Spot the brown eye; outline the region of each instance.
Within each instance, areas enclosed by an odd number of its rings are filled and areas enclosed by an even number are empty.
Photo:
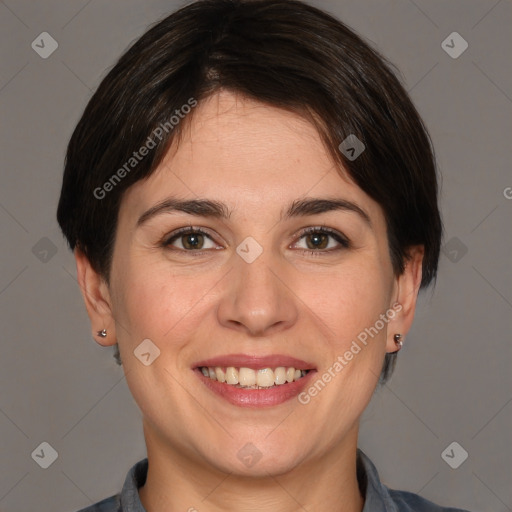
[[[329,239],[329,235],[324,234],[320,233],[313,233],[309,234],[305,237],[308,249],[325,249],[328,245]]]
[[[181,238],[182,244],[185,249],[201,249],[204,243],[204,235],[197,233],[191,233],[193,234],[182,235]]]
[[[303,231],[299,241],[305,240],[305,247],[298,245],[298,248],[312,253],[316,252],[321,253],[328,253],[348,248],[350,247],[350,243],[348,239],[338,232],[329,228],[312,227]]]
[[[199,229],[184,228],[176,232],[169,237],[162,243],[163,247],[175,249],[190,252],[216,248],[216,246],[209,234]]]

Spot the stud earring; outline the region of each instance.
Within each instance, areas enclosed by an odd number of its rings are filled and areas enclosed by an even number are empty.
[[[107,332],[106,329],[104,329],[102,330],[97,332],[97,336],[104,338],[107,336]]]
[[[397,352],[401,349],[403,345],[403,341],[402,340],[403,336],[400,334],[395,334],[394,337],[394,343],[398,345],[398,349]]]

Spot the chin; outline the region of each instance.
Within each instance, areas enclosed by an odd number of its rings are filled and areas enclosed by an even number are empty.
[[[221,453],[211,454],[205,458],[213,466],[222,472],[240,476],[263,477],[276,476],[290,472],[304,460],[304,447],[302,442],[299,449],[299,445],[295,445],[294,449],[285,447],[282,442],[265,440],[265,436],[261,436],[258,440],[231,443],[229,447],[225,446]]]

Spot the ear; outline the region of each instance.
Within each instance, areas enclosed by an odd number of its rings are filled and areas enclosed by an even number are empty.
[[[77,278],[91,323],[94,338],[99,345],[106,346],[114,345],[116,341],[115,323],[112,311],[112,303],[108,286],[104,279],[94,270],[85,254],[79,248],[75,248],[74,253],[77,270]],[[102,331],[104,328],[107,333],[106,337],[102,337],[98,335],[98,331]]]
[[[422,278],[422,266],[424,254],[424,245],[413,246],[408,249],[403,273],[397,277],[395,291],[395,310],[398,312],[395,318],[389,323],[387,344],[386,348],[388,353],[397,352],[397,346],[394,340],[394,334],[401,334],[403,340],[411,328],[415,312],[418,294]]]

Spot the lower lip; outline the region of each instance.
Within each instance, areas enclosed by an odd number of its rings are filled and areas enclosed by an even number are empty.
[[[265,389],[248,389],[240,388],[205,377],[199,368],[195,368],[194,372],[209,389],[232,404],[237,406],[250,408],[269,407],[278,405],[296,397],[306,387],[312,376],[316,371],[312,370],[299,380]]]

